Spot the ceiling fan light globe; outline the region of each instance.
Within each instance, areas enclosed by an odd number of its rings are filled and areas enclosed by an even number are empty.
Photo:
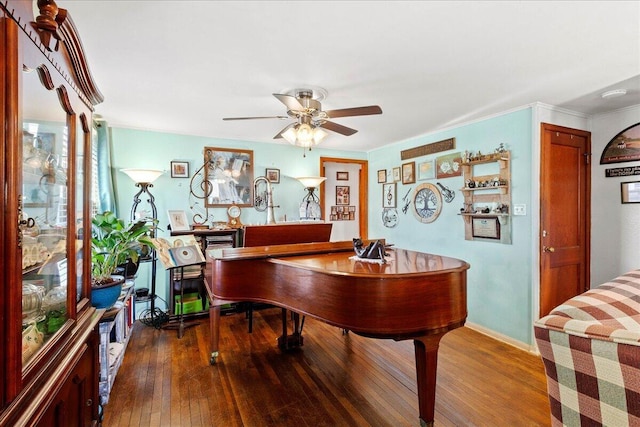
[[[314,145],[316,145],[320,143],[328,134],[328,133],[323,130],[323,129],[319,127],[315,127],[313,130],[313,141]]]
[[[300,125],[299,126],[297,132],[297,138],[299,142],[299,143],[304,144],[307,146],[312,142],[313,135],[311,127],[308,124],[304,123]]]
[[[282,137],[291,144],[295,146],[297,138],[297,133],[295,127],[291,127],[282,133]]]

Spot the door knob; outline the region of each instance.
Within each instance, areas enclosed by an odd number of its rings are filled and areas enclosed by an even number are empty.
[[[555,248],[553,247],[551,247],[543,246],[543,252],[551,253],[555,252]]]

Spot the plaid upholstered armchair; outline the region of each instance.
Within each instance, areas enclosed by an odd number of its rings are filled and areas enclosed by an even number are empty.
[[[571,299],[556,308],[547,316],[537,321],[534,326],[536,340],[545,366],[552,421],[552,426],[640,426],[640,270],[634,270]]]

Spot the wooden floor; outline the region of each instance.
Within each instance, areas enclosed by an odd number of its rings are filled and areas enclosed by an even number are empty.
[[[255,311],[253,334],[247,334],[247,321],[243,314],[223,316],[221,330],[221,355],[216,366],[209,365],[209,335],[208,318],[196,327],[186,329],[184,336],[178,340],[176,330],[160,330],[137,323],[108,403],[104,409],[104,427],[131,426],[419,426],[413,341],[374,340],[351,334],[343,335],[339,329],[307,317],[304,328],[305,345],[298,351],[283,353],[277,349],[276,341],[281,329],[279,308]],[[447,334],[440,344],[437,382],[435,426],[550,426],[550,420],[543,366],[539,358],[467,328],[461,328]]]

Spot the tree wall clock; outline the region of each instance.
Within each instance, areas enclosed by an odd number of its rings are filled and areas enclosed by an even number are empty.
[[[424,183],[417,186],[414,192],[413,201],[413,212],[416,219],[423,223],[430,223],[436,220],[441,213],[443,201],[441,193],[435,185],[428,183]]]

